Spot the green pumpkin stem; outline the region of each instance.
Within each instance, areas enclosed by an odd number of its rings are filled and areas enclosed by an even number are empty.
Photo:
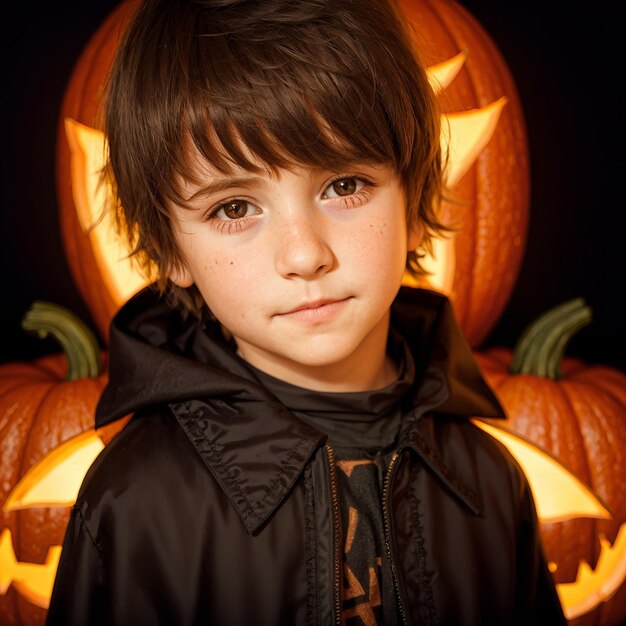
[[[567,346],[572,337],[582,328],[592,322],[592,311],[582,298],[575,298],[552,308],[540,316],[526,328],[515,346],[513,358],[510,370],[512,374],[530,374],[554,380],[563,378],[560,366]]]
[[[52,303],[41,301],[35,301],[22,319],[21,325],[26,332],[44,338],[49,335],[60,345],[68,359],[68,369],[65,379],[71,381],[87,378],[94,378],[100,375],[102,371],[102,366],[98,342],[95,336],[82,320],[69,310],[61,306]]]

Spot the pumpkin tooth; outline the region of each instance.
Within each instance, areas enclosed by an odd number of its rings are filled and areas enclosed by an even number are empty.
[[[438,94],[451,84],[463,66],[469,52],[466,48],[453,57],[442,62],[428,66],[426,70],[430,84],[434,92]]]
[[[13,546],[11,533],[9,529],[5,528],[0,536],[0,595],[5,595],[9,587],[12,583],[20,594],[34,604],[42,608],[48,608],[58,564],[62,550],[62,546],[52,546],[48,550],[44,564],[24,563],[17,561]]]
[[[5,595],[13,579],[13,571],[17,562],[15,553],[13,547],[11,533],[9,529],[5,528],[0,535],[0,595]]]
[[[442,154],[447,156],[447,165],[445,173],[446,184],[450,187],[456,185],[473,164],[479,154],[487,144],[495,131],[503,108],[508,101],[507,97],[502,97],[483,107],[466,111],[444,114],[441,129],[441,140]]]
[[[626,522],[621,525],[617,536],[612,545],[604,536],[600,536],[601,551],[595,569],[591,568],[585,560],[580,561],[577,577],[573,583],[562,583],[556,585],[557,590],[567,619],[570,620],[589,612],[601,601],[606,601],[616,592],[626,578]]]

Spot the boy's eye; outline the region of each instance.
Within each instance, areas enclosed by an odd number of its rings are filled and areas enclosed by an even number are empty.
[[[254,212],[254,208],[248,201],[244,200],[235,199],[221,204],[213,214],[213,216],[219,219],[230,220],[235,220],[243,218]]]
[[[324,191],[323,196],[325,198],[343,197],[352,195],[359,191],[363,187],[364,183],[355,177],[344,177],[333,181]]]

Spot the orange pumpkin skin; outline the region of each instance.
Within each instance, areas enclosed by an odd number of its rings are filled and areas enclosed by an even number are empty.
[[[460,203],[444,205],[442,215],[444,222],[453,222],[463,228],[456,240],[456,274],[451,295],[459,323],[470,344],[475,347],[485,338],[497,321],[508,300],[518,273],[525,246],[528,217],[529,181],[528,148],[523,115],[513,80],[497,48],[476,20],[462,7],[452,0],[402,0],[400,4],[409,22],[421,36],[417,44],[427,65],[447,60],[466,48],[469,52],[465,66],[440,98],[443,112],[450,112],[474,109],[487,105],[504,96],[508,99],[493,137],[470,170],[455,188],[454,194]],[[108,324],[117,308],[102,279],[88,238],[79,225],[73,200],[70,176],[70,155],[63,122],[67,116],[93,128],[102,128],[99,108],[105,79],[121,34],[135,5],[135,0],[127,0],[112,12],[86,45],[67,85],[59,123],[57,153],[57,185],[63,242],[74,280],[91,313],[102,339],[108,342]]]
[[[95,407],[107,379],[105,375],[73,381],[63,381],[68,366],[65,354],[44,357],[30,363],[7,363],[0,366],[0,502],[4,505],[9,494],[29,468],[64,441],[93,427]],[[0,529],[10,528],[17,561],[25,563],[43,563],[51,546],[62,544],[71,509],[65,507],[35,507],[28,509],[8,512],[0,508]],[[11,585],[5,595],[0,595],[0,624],[42,625],[47,611],[24,599]],[[121,429],[123,422],[116,423],[99,433],[106,443]]]
[[[429,66],[452,57],[463,50],[469,51],[464,67],[439,98],[441,108],[444,114],[483,107],[505,96],[507,101],[493,136],[471,168],[453,189],[454,204],[448,202],[443,204],[441,216],[444,222],[459,225],[461,230],[455,240],[456,269],[450,297],[460,326],[470,345],[476,349],[496,324],[509,299],[518,275],[525,248],[528,228],[530,183],[528,142],[524,116],[514,80],[498,48],[479,22],[459,3],[449,0],[398,0],[417,38],[416,42],[425,64]]]
[[[626,392],[626,374],[607,366],[586,364],[580,359],[566,357],[561,361],[562,380],[553,380],[530,374],[512,375],[509,370],[513,354],[509,349],[498,347],[475,353],[478,364],[506,411],[508,419],[501,425],[508,427],[549,451],[586,484],[592,487],[613,513],[614,520],[579,519],[542,525],[541,534],[547,558],[559,566],[553,576],[557,584],[576,580],[579,561],[584,559],[595,568],[600,549],[599,535],[603,533],[612,544],[621,524],[626,522]],[[613,597],[590,612],[570,621],[573,626],[619,626],[626,618],[626,584],[622,584]]]

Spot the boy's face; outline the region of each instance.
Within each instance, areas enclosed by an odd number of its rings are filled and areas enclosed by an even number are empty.
[[[174,205],[171,210],[178,246],[184,258],[183,268],[170,272],[170,278],[181,287],[195,283],[210,310],[235,339],[240,357],[264,372],[298,386],[327,391],[354,391],[379,388],[391,382],[396,374],[385,356],[390,306],[400,286],[408,249],[418,246],[418,232],[407,233],[404,193],[399,181],[390,167],[357,164],[341,171],[319,170],[308,167],[258,174],[240,170],[230,177],[204,166],[201,186],[186,182],[184,192],[192,197],[192,210]]]

